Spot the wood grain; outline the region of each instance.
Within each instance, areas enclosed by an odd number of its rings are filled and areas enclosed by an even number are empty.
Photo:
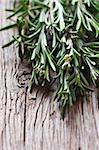
[[[57,103],[52,101],[52,91],[46,89],[42,89],[34,87],[32,94],[29,93],[27,88],[30,76],[31,67],[25,62],[21,62],[18,56],[18,50],[13,46],[3,49],[1,48],[3,44],[7,42],[11,39],[11,35],[15,35],[16,31],[14,30],[10,30],[8,31],[0,32],[0,150],[99,150],[99,117],[98,100],[97,93],[99,92],[97,89],[95,93],[91,93],[86,97],[82,98],[78,98],[78,100],[74,106],[66,110],[66,116],[64,121],[60,118],[60,114],[58,108]],[[5,12],[5,8],[11,8],[13,4],[13,0],[0,0],[0,27],[1,27],[10,23],[10,21],[7,21],[6,18],[8,16],[8,12]]]

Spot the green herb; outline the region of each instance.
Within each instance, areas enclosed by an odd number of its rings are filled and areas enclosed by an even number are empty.
[[[32,64],[32,74],[30,82],[30,90],[33,84],[44,86],[49,83],[50,85],[57,78],[58,86],[55,90],[55,98],[59,103],[61,107],[61,114],[64,115],[64,111],[67,105],[73,105],[79,94],[83,95],[87,92],[92,90],[94,84],[96,87],[96,82],[99,75],[99,5],[98,0],[20,0],[20,4],[12,10],[8,10],[11,14],[7,19],[11,19],[15,16],[15,20],[12,25],[7,26],[1,29],[2,30],[12,28],[16,26],[18,29],[18,33],[16,37],[13,37],[12,41],[4,46],[3,47],[9,46],[14,43],[19,47],[19,50],[24,49],[24,53],[19,56],[26,59]]]

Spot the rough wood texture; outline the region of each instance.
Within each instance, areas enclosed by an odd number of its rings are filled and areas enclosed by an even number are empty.
[[[99,118],[98,101],[96,96],[97,90],[95,93],[91,94],[86,98],[82,101],[79,100],[75,105],[66,112],[66,117],[64,121],[60,119],[60,115],[57,108],[57,104],[51,100],[51,93],[44,89],[34,88],[33,93],[30,95],[27,89],[28,82],[30,77],[30,71],[29,67],[25,63],[21,63],[18,55],[18,51],[14,46],[4,49],[1,48],[2,45],[11,39],[11,35],[16,33],[14,31],[8,31],[0,32],[0,150],[99,150]],[[5,12],[5,8],[11,8],[12,6],[13,0],[0,0],[0,26],[4,26],[8,23],[6,19],[8,14]]]

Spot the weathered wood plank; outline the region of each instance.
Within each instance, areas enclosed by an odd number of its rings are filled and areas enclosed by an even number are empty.
[[[49,93],[44,89],[34,88],[33,93],[30,95],[26,87],[27,87],[30,76],[30,68],[25,62],[21,63],[18,54],[18,50],[12,46],[8,48],[4,49],[1,48],[2,45],[11,39],[11,35],[16,33],[13,29],[9,31],[0,32],[0,150],[99,150],[99,112],[97,102],[98,104],[96,93],[90,93],[90,95],[82,101],[79,100],[73,107],[67,110],[66,117],[64,121],[60,119],[60,115],[57,108],[57,104],[51,100],[51,92]],[[11,8],[13,1],[9,0],[0,0],[0,28],[10,22],[5,19],[8,15],[4,8]],[[32,100],[36,98],[36,101]]]

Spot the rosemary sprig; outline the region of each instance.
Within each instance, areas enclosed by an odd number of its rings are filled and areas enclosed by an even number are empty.
[[[92,91],[91,87],[96,84],[97,79],[99,75],[99,15],[99,4],[97,0],[70,0],[72,1],[66,0],[20,0],[20,4],[12,10],[7,10],[12,14],[7,18],[10,19],[16,16],[17,19],[14,20],[13,24],[5,27],[0,30],[11,29],[9,28],[18,27],[18,32],[17,37],[14,37],[11,42],[2,47],[8,46],[14,43],[20,48],[18,49],[24,48],[24,54],[21,54],[21,57],[25,57],[32,65],[32,73],[30,83],[30,90],[33,84],[44,86],[49,83],[52,83],[55,78],[57,78],[58,86],[56,90],[55,98],[61,105],[61,110],[63,111],[67,105],[73,105],[79,94],[83,95],[88,91]],[[53,76],[51,72],[55,72]]]

